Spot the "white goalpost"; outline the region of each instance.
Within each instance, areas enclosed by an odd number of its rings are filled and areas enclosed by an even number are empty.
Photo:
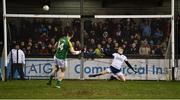
[[[172,15],[95,15],[95,18],[172,18]]]
[[[5,74],[6,73],[5,70],[7,67],[7,20],[5,16],[6,14],[6,4],[5,0],[3,0],[3,19],[4,33],[4,45],[3,49],[4,53],[4,66],[2,66],[3,71],[2,69],[2,76],[3,74],[2,80],[5,81],[4,73]],[[3,55],[2,54],[2,56],[3,56]]]
[[[18,17],[33,18],[80,18],[80,15],[41,15],[35,14],[37,15],[33,14],[5,14],[4,18],[5,17],[12,17],[10,18],[15,17],[17,18]]]
[[[7,66],[7,18],[16,18],[20,17],[21,19],[21,17],[28,18],[78,18],[82,19],[84,18],[80,15],[51,15],[35,14],[7,14],[6,11],[6,0],[3,0],[3,17],[4,33],[4,62],[5,66],[1,66],[4,67],[1,69],[5,69]],[[170,18],[171,20],[171,64],[172,72],[174,73],[173,71],[175,67],[175,47],[174,30],[174,12],[175,14],[174,9],[174,0],[171,0],[171,14],[167,15],[94,15],[94,18]],[[174,74],[172,74],[172,77],[174,81]],[[82,69],[84,67],[83,63],[82,65]],[[81,73],[83,73],[83,70],[81,70]],[[81,79],[84,79],[82,75]],[[3,81],[5,81],[4,79],[3,77]],[[1,72],[5,73],[4,71]],[[82,31],[81,32],[82,34]]]

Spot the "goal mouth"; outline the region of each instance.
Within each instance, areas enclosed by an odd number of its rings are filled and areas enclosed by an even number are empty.
[[[51,18],[61,19],[62,18],[66,19],[71,18],[76,18],[80,19],[80,26],[82,26],[79,33],[81,33],[81,39],[82,47],[84,47],[84,43],[85,41],[83,33],[84,33],[83,26],[82,27],[84,19],[88,19],[88,16],[87,16],[85,17],[83,13],[83,3],[81,0],[80,9],[80,15],[52,15],[34,14],[7,14],[6,11],[6,2],[7,1],[3,0],[3,9],[4,33],[4,66],[7,67],[7,59],[8,47],[7,43],[8,44],[7,40],[8,36],[7,35],[8,31],[7,26],[7,19],[10,18],[38,18],[42,19],[46,18],[50,19]],[[165,54],[165,60],[164,60],[166,64],[169,61],[171,62],[167,64],[168,66],[168,70],[174,67],[175,67],[175,55],[174,50],[175,52],[174,41],[174,0],[171,0],[171,14],[167,15],[97,15],[89,16],[89,17],[93,18],[93,17],[97,19],[107,19],[105,18],[112,19],[131,19],[142,19],[140,18],[149,19],[153,19],[160,18],[167,19],[165,18],[171,19],[171,32],[170,32],[172,36],[171,37],[171,41],[170,43],[167,48],[168,48],[167,51],[168,53]],[[83,60],[84,61],[83,57],[80,58],[82,58],[81,61],[81,79],[83,79],[84,68],[84,66],[85,68]],[[169,60],[167,61],[165,61],[167,58]],[[171,52],[171,53],[169,56],[169,52]],[[126,41],[127,43],[130,41]],[[169,45],[170,45],[172,46],[169,47]],[[174,73],[171,74],[174,75]],[[174,79],[174,78],[175,77],[171,78]],[[104,33],[106,33],[105,31]],[[105,35],[106,37],[106,34]],[[157,39],[158,41],[158,38]],[[169,49],[170,48],[170,51]]]

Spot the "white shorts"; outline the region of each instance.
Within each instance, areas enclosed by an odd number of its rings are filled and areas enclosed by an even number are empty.
[[[114,76],[124,76],[124,74],[119,70],[111,66],[107,68],[106,67],[106,71],[109,73],[110,73]]]
[[[67,67],[67,61],[63,59],[59,59],[54,56],[54,60],[55,66],[56,64],[59,68],[63,68]]]

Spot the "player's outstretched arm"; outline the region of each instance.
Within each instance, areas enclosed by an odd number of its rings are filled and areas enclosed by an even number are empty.
[[[71,42],[69,41],[68,40],[69,44],[70,47],[69,48],[70,52],[74,55],[77,55],[81,53],[81,50],[77,51],[74,50],[74,47],[73,47]]]
[[[71,46],[70,51],[73,55],[77,55],[81,53],[81,51],[75,51],[73,47],[72,48]]]
[[[128,66],[130,68],[136,73],[138,72],[134,70],[134,69],[128,61],[125,61],[125,62]]]

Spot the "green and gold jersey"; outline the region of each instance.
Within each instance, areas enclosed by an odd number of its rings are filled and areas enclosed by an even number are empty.
[[[62,59],[66,59],[67,57],[68,52],[69,48],[72,48],[72,43],[71,43],[69,38],[67,37],[63,37],[58,40],[58,44],[55,55],[57,57],[55,58]]]

